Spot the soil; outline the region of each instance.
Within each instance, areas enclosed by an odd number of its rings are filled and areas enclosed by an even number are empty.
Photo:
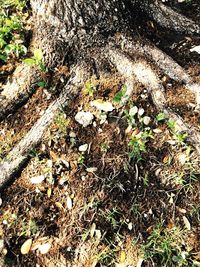
[[[0,214],[0,241],[3,240],[3,244],[0,248],[2,259],[0,266],[59,266],[160,266],[164,266],[159,257],[154,257],[150,260],[144,260],[142,265],[136,265],[144,257],[140,247],[148,242],[148,238],[156,226],[162,222],[163,229],[170,229],[174,227],[179,227],[184,230],[183,243],[176,243],[191,256],[187,264],[173,266],[193,266],[194,261],[200,264],[199,221],[200,217],[199,200],[199,158],[193,148],[185,142],[178,140],[173,131],[167,124],[167,120],[157,121],[158,112],[152,102],[145,89],[138,85],[134,94],[124,107],[113,102],[113,97],[121,90],[124,80],[115,73],[108,73],[99,80],[92,77],[90,81],[93,89],[93,95],[88,95],[84,88],[79,96],[67,110],[61,111],[48,130],[40,146],[33,150],[30,155],[30,160],[21,173],[16,175],[13,183],[1,193]],[[50,90],[40,87],[27,103],[14,114],[9,115],[0,125],[0,158],[4,157],[25,134],[42,114],[49,104],[56,97]],[[158,29],[148,20],[145,25],[149,30],[148,37],[155,42],[166,37],[164,42],[159,41],[158,46],[178,61],[192,76],[196,81],[200,82],[199,73],[200,73],[199,54],[190,52],[190,48],[199,44],[199,37],[176,36],[163,30]],[[199,114],[195,109],[194,97],[179,84],[160,74],[165,86],[169,105],[191,125],[200,128],[200,119]],[[153,138],[149,138],[141,158],[136,155],[130,159],[131,147],[129,143],[132,136],[143,131],[149,127],[152,132]],[[150,124],[146,127],[137,119],[137,125],[131,131],[124,111],[135,105],[144,109],[144,115],[151,118]],[[200,6],[195,0],[188,8],[187,4],[176,4],[185,14],[200,23]],[[85,128],[76,121],[75,117],[78,111],[90,111],[95,117],[93,124]],[[97,98],[113,104],[115,110],[106,113],[106,117],[89,103]],[[32,246],[26,255],[22,255],[21,248],[27,239],[32,239]],[[43,181],[37,184],[31,182],[33,177],[44,177]],[[82,144],[88,144],[88,150],[81,153],[79,149]],[[49,244],[49,249],[44,253],[40,247],[45,244]],[[170,5],[175,5],[174,1],[170,1]]]

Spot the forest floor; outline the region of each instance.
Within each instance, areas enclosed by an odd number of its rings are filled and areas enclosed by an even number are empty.
[[[68,108],[60,112],[45,135],[40,146],[33,150],[30,155],[30,160],[21,173],[16,175],[14,183],[4,190],[0,197],[0,266],[46,266],[50,267],[59,266],[89,267],[106,266],[126,267],[157,266],[200,266],[200,198],[199,191],[200,159],[191,145],[188,144],[185,134],[177,131],[175,122],[167,120],[163,114],[157,111],[145,89],[138,84],[132,97],[123,105],[122,100],[126,87],[124,81],[116,72],[115,76],[106,75],[100,79],[92,77],[86,83],[80,94]],[[4,157],[25,134],[42,114],[55,97],[51,89],[40,86],[28,102],[15,113],[8,116],[0,125],[0,158]],[[186,69],[196,81],[200,83],[200,54],[189,51],[200,44],[200,37],[179,36],[158,30],[152,22],[147,21],[145,25],[149,32],[149,37]],[[195,109],[194,97],[180,85],[172,81],[161,73],[160,76],[165,86],[169,105],[190,124],[200,129],[200,115]],[[178,5],[183,13],[200,23],[200,7],[196,0]],[[0,66],[2,84],[12,72],[20,60],[10,56],[9,60]],[[77,112],[87,111],[94,116],[89,126],[83,127],[77,120]],[[27,29],[31,30],[30,16],[23,13]],[[60,79],[67,71],[63,68],[59,68],[58,73]]]

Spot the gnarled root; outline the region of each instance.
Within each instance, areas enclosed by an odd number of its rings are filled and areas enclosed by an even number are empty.
[[[155,0],[147,0],[142,3],[139,1],[140,8],[148,14],[148,16],[158,23],[161,26],[180,33],[187,34],[199,34],[200,32],[200,26],[196,24],[195,23],[195,22],[180,14],[176,12],[169,7],[165,6],[161,1]]]
[[[146,60],[142,59],[135,62],[121,51],[117,49],[108,48],[108,55],[112,63],[116,66],[118,70],[126,79],[132,76],[142,84],[144,85],[151,95],[154,103],[158,110],[165,113],[169,119],[176,121],[177,130],[185,132],[188,134],[188,140],[196,149],[199,154],[200,152],[200,133],[193,127],[188,126],[182,119],[180,116],[179,116],[168,107],[165,95],[164,88],[155,70],[153,70],[150,64]]]
[[[172,79],[184,85],[185,85],[186,89],[190,90],[191,92],[195,94],[196,98],[197,105],[200,105],[200,85],[196,83],[184,69],[169,56],[147,40],[143,41],[143,42],[138,40],[134,41],[130,38],[123,36],[122,38],[121,45],[121,49],[124,51],[128,52],[130,55],[135,53],[139,54],[143,57],[147,58],[160,69],[163,73],[167,75]]]
[[[71,78],[63,89],[58,98],[54,101],[51,104],[47,109],[44,114],[35,124],[22,140],[13,149],[2,162],[0,165],[0,190],[11,180],[16,172],[18,172],[28,159],[30,151],[39,144],[46,130],[51,123],[58,112],[62,108],[64,108],[72,102],[79,93],[80,89],[83,85],[83,83],[87,78],[87,70],[81,67],[75,67],[71,75]]]
[[[0,120],[4,119],[6,115],[16,110],[18,106],[19,106],[26,102],[30,96],[35,90],[38,86],[37,85],[38,83],[41,79],[41,75],[39,70],[35,67],[28,66],[23,64],[24,65],[22,65],[16,69],[12,77],[8,79],[8,80],[1,93],[0,98]]]

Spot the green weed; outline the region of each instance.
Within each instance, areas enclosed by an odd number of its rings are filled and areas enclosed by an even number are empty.
[[[15,55],[18,58],[23,55],[27,54],[27,49],[24,44],[24,33],[25,31],[21,18],[15,14],[9,15],[8,14],[4,12],[0,12],[0,60],[4,62],[6,62],[8,58]]]
[[[46,72],[48,71],[43,61],[43,54],[41,50],[42,49],[36,49],[34,52],[34,53],[33,57],[25,59],[26,60],[23,60],[24,63],[31,66],[33,65],[38,66],[38,67],[42,72]]]
[[[192,261],[189,251],[182,245],[185,244],[184,240],[186,232],[178,227],[166,228],[164,227],[163,223],[158,223],[155,227],[147,239],[146,244],[142,246],[142,251],[145,260],[149,261],[150,260],[154,262],[158,262],[164,267],[187,266],[193,266],[190,265]]]

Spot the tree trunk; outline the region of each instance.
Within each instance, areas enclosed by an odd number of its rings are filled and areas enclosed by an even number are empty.
[[[84,64],[89,67],[94,60],[97,67],[97,73],[99,67],[104,67],[105,60],[112,67],[114,66],[125,79],[129,81],[130,86],[129,95],[135,81],[143,84],[149,92],[157,108],[165,113],[168,117],[176,120],[180,131],[184,131],[188,133],[188,140],[199,151],[200,136],[198,132],[185,124],[180,117],[168,108],[163,86],[157,73],[160,70],[171,78],[183,84],[196,95],[197,102],[200,102],[200,86],[194,82],[192,78],[171,58],[161,51],[148,41],[140,42],[134,38],[136,31],[137,24],[134,20],[139,11],[144,17],[148,16],[161,26],[181,33],[196,34],[200,33],[200,27],[190,20],[162,4],[162,1],[152,0],[41,0],[30,0],[33,14],[34,29],[31,49],[41,48],[44,56],[44,63],[49,69],[51,74],[55,71],[55,67],[62,65],[67,65],[70,69],[72,65],[78,68]],[[31,131],[8,156],[2,163],[0,167],[0,188],[4,186],[19,169],[28,157],[30,150],[39,143],[45,130],[53,119],[59,107],[56,102],[52,104],[51,114],[48,118],[49,109],[44,117],[34,125]],[[2,108],[0,110],[0,117],[3,118],[7,114],[15,110],[17,105],[21,104],[27,100],[39,78],[38,70],[26,67],[26,69],[22,68],[21,75],[15,74],[12,83],[8,82],[1,94],[4,96]],[[72,75],[67,82],[68,86],[64,87],[59,99],[59,102],[67,103],[71,93],[70,89],[76,82]],[[10,88],[14,88],[15,95],[8,94]],[[83,77],[79,84],[84,84],[85,78]],[[42,127],[38,136],[36,129]],[[136,54],[137,57],[136,64],[133,59]],[[60,101],[63,96],[65,96],[64,100]],[[75,91],[78,95],[79,90]]]

